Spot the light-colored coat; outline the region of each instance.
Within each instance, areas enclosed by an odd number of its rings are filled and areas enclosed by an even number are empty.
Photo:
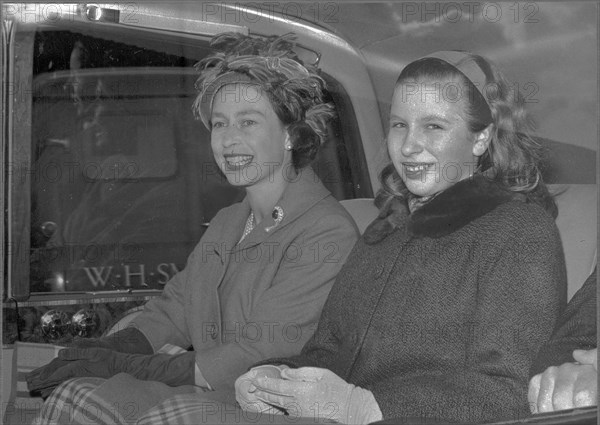
[[[326,189],[311,169],[302,169],[297,180],[289,184],[278,204],[284,211],[283,221],[276,225],[272,217],[266,218],[238,245],[250,211],[248,199],[220,211],[212,221],[207,231],[188,259],[185,269],[168,282],[161,296],[148,302],[143,312],[133,322],[146,336],[156,351],[167,343],[186,348],[192,346],[197,353],[196,363],[207,382],[215,389],[231,389],[237,377],[246,371],[249,366],[265,358],[286,356],[298,354],[315,329],[322,308],[337,274],[358,237],[358,231],[351,217]]]

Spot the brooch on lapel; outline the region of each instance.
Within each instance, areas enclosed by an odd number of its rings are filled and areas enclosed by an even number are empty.
[[[264,231],[269,232],[272,230],[280,224],[284,217],[284,213],[283,209],[279,206],[275,206],[272,213],[272,217],[274,221],[274,225],[272,226],[266,227]]]

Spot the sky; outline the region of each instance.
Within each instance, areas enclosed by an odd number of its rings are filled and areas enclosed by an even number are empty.
[[[528,101],[528,106],[537,124],[539,136],[598,150],[598,12],[596,4],[589,2],[559,1],[555,2],[448,2],[444,3],[406,2],[333,3],[330,9],[322,8],[319,17],[322,25],[329,26],[362,50],[369,64],[378,95],[383,99],[391,96],[394,78],[405,64],[432,51],[450,49],[470,50],[492,60],[522,92]]]

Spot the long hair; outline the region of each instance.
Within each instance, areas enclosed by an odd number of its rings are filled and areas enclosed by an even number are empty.
[[[556,217],[557,207],[542,178],[539,166],[542,154],[542,147],[531,135],[536,127],[524,107],[524,99],[520,93],[489,60],[477,55],[463,51],[465,56],[477,64],[485,76],[485,86],[479,88],[452,64],[440,59],[426,57],[412,62],[403,69],[395,85],[409,82],[428,81],[459,81],[464,91],[462,95],[466,99],[465,117],[471,132],[480,132],[492,123],[491,140],[486,151],[479,159],[476,172],[496,182],[506,190],[526,195],[527,199],[540,205]],[[379,174],[382,188],[378,194],[376,204],[380,206],[388,202],[390,197],[406,197],[408,192],[396,169],[390,161]]]

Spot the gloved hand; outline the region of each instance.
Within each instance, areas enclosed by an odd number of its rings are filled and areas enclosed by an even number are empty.
[[[297,369],[286,369],[281,372],[281,379],[258,377],[251,381],[256,387],[254,396],[265,403],[274,405],[285,409],[290,416],[306,416],[317,417],[347,424],[365,424],[383,419],[382,414],[372,392],[348,383],[332,372],[326,369],[310,367],[304,367]]]
[[[113,350],[126,353],[130,353],[153,354],[153,349],[150,343],[141,331],[134,327],[129,327],[105,337],[99,338],[76,338],[70,346],[78,348],[100,348]],[[48,364],[34,370],[27,375],[26,379],[31,390],[30,382],[35,383],[36,391],[39,391],[44,399],[48,397],[57,384],[52,383],[47,387],[40,388],[39,384],[61,368],[70,365],[72,366],[71,361],[59,358],[55,358]],[[65,370],[65,375],[68,374]]]
[[[236,379],[235,385],[236,399],[242,409],[243,410],[258,413],[283,414],[284,410],[266,403],[257,399],[254,393],[256,389],[253,380],[260,377],[266,377],[274,379],[280,378],[282,370],[290,367],[283,365],[279,366],[271,365],[261,365],[253,368]]]
[[[30,372],[26,375],[26,379],[29,391],[32,391],[36,395],[40,395],[45,400],[52,392],[58,384],[45,385],[41,382],[51,374],[70,363],[69,361],[54,358],[51,362]]]
[[[93,347],[109,349],[126,353],[152,354],[154,352],[150,343],[141,331],[135,327],[131,326],[112,334],[101,338],[75,338],[69,346],[79,348],[93,348]]]
[[[28,387],[30,391],[38,391],[49,394],[59,384],[71,378],[91,376],[95,377],[108,378],[120,372],[125,372],[141,380],[159,381],[171,386],[188,385],[193,385],[195,380],[195,351],[188,352],[176,355],[162,354],[147,355],[143,354],[129,354],[101,348],[68,348],[59,351],[58,356],[48,366],[57,363],[59,367],[43,367],[44,370],[34,374],[38,369],[27,376]]]

